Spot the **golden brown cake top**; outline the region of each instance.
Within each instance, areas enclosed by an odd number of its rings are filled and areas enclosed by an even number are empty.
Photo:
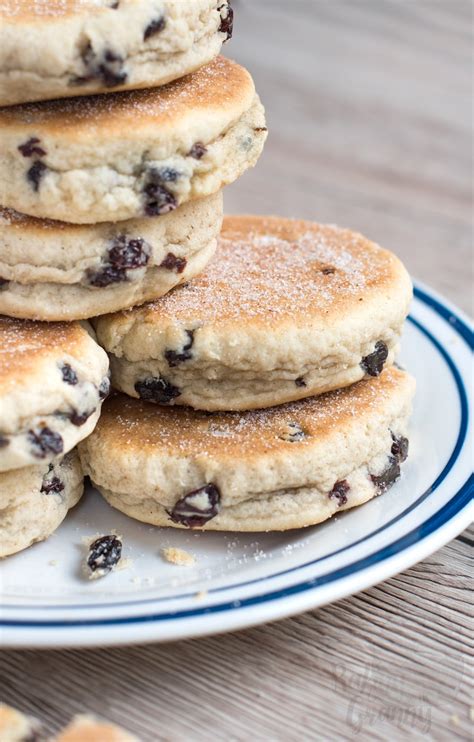
[[[27,383],[27,375],[36,375],[41,369],[43,364],[63,354],[80,357],[91,341],[88,333],[79,322],[65,323],[51,323],[22,320],[0,316],[0,393],[6,391],[18,382]]]
[[[8,228],[19,232],[27,238],[27,234],[40,234],[55,231],[77,231],[90,228],[90,225],[84,225],[68,223],[55,220],[38,218],[18,212],[13,209],[2,207],[0,205],[0,230]]]
[[[346,229],[309,222],[271,217],[225,217],[219,246],[214,258],[202,273],[191,281],[152,303],[102,319],[101,326],[113,325],[120,335],[120,327],[128,328],[132,318],[137,328],[142,321],[151,326],[174,321],[192,326],[222,325],[230,321],[243,326],[263,323],[274,328],[275,324],[308,325],[311,321],[326,326],[338,318],[348,318],[352,312],[369,311],[386,298],[405,307],[411,297],[411,282],[405,269],[396,256],[356,233]]]
[[[216,119],[222,120],[224,126],[239,118],[250,106],[255,94],[255,88],[250,74],[238,64],[223,57],[217,58],[187,76],[160,87],[115,93],[111,95],[99,95],[71,98],[19,105],[0,110],[0,131],[14,130],[17,135],[30,134],[42,140],[54,137],[76,141],[103,138],[110,142],[115,137],[125,140],[139,137],[159,128],[161,133],[168,131],[171,137],[177,125],[189,125],[192,129],[194,117],[201,116],[203,126],[208,118],[214,126]]]
[[[12,23],[40,23],[44,21],[50,22],[56,18],[63,18],[85,14],[98,13],[107,10],[114,10],[115,0],[0,0],[0,24],[2,20]]]
[[[387,411],[387,407],[400,407],[400,400],[411,398],[414,382],[409,375],[395,367],[390,367],[377,378],[366,379],[344,389],[272,408],[242,412],[208,413],[183,407],[162,407],[131,398],[121,394],[111,397],[104,405],[102,414],[94,435],[104,449],[130,455],[133,450],[146,450],[147,454],[181,456],[198,455],[217,457],[224,456],[260,456],[266,453],[291,448],[295,441],[302,445],[321,445],[334,432],[341,433],[356,420],[378,416],[381,410]]]

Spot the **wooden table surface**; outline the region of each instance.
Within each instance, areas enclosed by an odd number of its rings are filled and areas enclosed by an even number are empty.
[[[401,255],[414,275],[432,285],[467,311],[471,311],[471,81],[471,3],[467,0],[236,0],[235,38],[226,51],[251,69],[268,113],[270,136],[259,166],[227,191],[227,210],[284,214],[352,226]],[[168,740],[434,739],[470,739],[473,709],[469,685],[474,617],[467,587],[474,534],[472,529],[414,568],[366,592],[301,616],[234,634],[165,645],[83,651],[5,652],[0,655],[0,678],[4,700],[46,719],[52,731],[74,713],[92,710],[124,725],[145,741]]]

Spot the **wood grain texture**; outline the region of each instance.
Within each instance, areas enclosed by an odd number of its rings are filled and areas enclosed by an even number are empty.
[[[227,210],[288,215],[351,226],[401,255],[414,275],[428,282],[469,311],[471,307],[471,140],[471,3],[467,0],[236,0],[236,37],[226,51],[251,69],[267,109],[271,135],[259,166],[227,191]],[[469,739],[472,732],[472,644],[474,620],[469,590],[474,534],[473,528],[418,566],[364,593],[301,616],[234,634],[171,644],[96,651],[5,652],[0,655],[1,696],[8,702],[46,719],[51,732],[76,712],[92,710],[131,729],[144,740],[346,740]]]
[[[343,740],[470,739],[473,613],[468,598],[471,579],[474,527],[460,538],[417,566],[370,590],[330,606],[273,624],[232,634],[164,645],[84,651],[6,652],[0,656],[3,699],[48,720],[50,730],[56,729],[73,713],[90,710],[108,717],[140,735],[145,742],[160,740]]]

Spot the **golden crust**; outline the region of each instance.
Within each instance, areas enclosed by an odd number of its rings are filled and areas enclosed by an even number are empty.
[[[78,322],[66,323],[47,323],[13,319],[8,317],[0,316],[0,393],[5,393],[17,384],[19,379],[23,380],[30,375],[37,375],[43,364],[62,353],[76,357],[80,359],[92,341],[86,329]]]
[[[411,298],[412,290],[410,278],[400,260],[394,255],[357,233],[333,226],[274,217],[235,216],[225,218],[219,246],[213,259],[199,276],[165,296],[147,305],[106,317],[100,321],[100,328],[112,329],[117,336],[128,332],[132,322],[137,329],[143,323],[148,326],[182,323],[192,326],[221,327],[234,324],[241,328],[265,326],[274,330],[276,326],[309,327],[326,332],[337,321],[344,321],[361,313],[365,315],[390,304],[406,308]]]
[[[44,22],[50,23],[57,20],[80,15],[96,15],[111,10],[111,2],[108,7],[105,1],[102,7],[92,0],[0,0],[0,27],[2,22],[15,23],[19,24],[32,23],[36,24]]]
[[[181,407],[161,407],[118,394],[112,397],[104,404],[100,420],[91,438],[92,446],[95,440],[104,453],[125,459],[139,452],[151,457],[170,456],[176,457],[209,456],[213,459],[242,458],[257,458],[273,453],[294,451],[294,443],[289,440],[289,423],[299,426],[307,436],[300,444],[306,447],[325,447],[333,434],[351,426],[358,418],[371,416],[400,396],[408,397],[413,386],[412,378],[394,366],[385,370],[379,377],[363,380],[352,386],[322,395],[264,410],[230,413],[208,413]]]
[[[11,209],[0,206],[0,228],[5,226],[12,230],[17,230],[22,236],[30,234],[47,236],[52,230],[57,232],[61,231],[76,232],[82,230],[84,231],[91,228],[91,224],[78,224],[63,222],[56,220],[40,218],[24,214]]]
[[[117,92],[112,95],[99,95],[26,104],[0,110],[0,131],[13,131],[20,136],[30,134],[41,139],[53,136],[59,141],[93,141],[95,146],[102,141],[108,143],[116,137],[122,142],[141,139],[147,134],[159,130],[173,132],[177,126],[188,126],[193,128],[193,120],[197,118],[218,116],[229,123],[239,118],[251,105],[255,95],[255,88],[250,74],[238,64],[223,57],[219,57],[187,76],[161,87],[125,92]]]

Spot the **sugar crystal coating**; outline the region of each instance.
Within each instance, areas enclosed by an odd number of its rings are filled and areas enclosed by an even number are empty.
[[[201,274],[185,285],[179,286],[165,296],[135,311],[185,323],[194,319],[204,323],[218,323],[245,318],[258,318],[260,322],[273,325],[275,321],[287,317],[294,322],[306,320],[313,314],[323,316],[346,301],[353,307],[356,302],[363,301],[367,292],[377,291],[386,281],[390,281],[394,260],[391,255],[359,235],[336,227],[315,225],[302,233],[294,235],[279,231],[270,218],[267,225],[265,219],[258,232],[250,230],[247,237],[231,228],[225,228],[215,256]],[[174,265],[171,254],[161,264],[171,269]],[[299,377],[294,383],[303,386],[304,378]]]
[[[294,446],[305,447],[318,441],[323,436],[336,432],[349,421],[361,415],[378,414],[379,410],[406,389],[405,374],[391,367],[375,379],[365,379],[350,387],[272,408],[242,412],[230,412],[208,413],[175,406],[157,407],[121,395],[111,398],[104,406],[99,426],[102,435],[115,444],[122,446],[134,445],[134,441],[139,441],[140,449],[161,450],[174,454],[178,452],[183,455],[191,454],[198,448],[203,455],[212,457],[215,453],[217,444],[223,453],[253,456],[256,440],[269,451],[288,447],[289,443],[279,437],[288,427],[289,421],[303,429],[306,436]]]
[[[24,127],[30,130],[36,125],[41,127],[52,121],[60,121],[64,131],[71,129],[79,139],[85,134],[96,138],[102,129],[105,141],[111,136],[111,131],[115,131],[115,125],[119,124],[121,138],[128,131],[138,134],[144,124],[147,128],[151,121],[157,124],[175,121],[177,116],[190,109],[206,109],[223,101],[234,104],[242,88],[254,90],[251,79],[246,70],[230,60],[219,57],[191,74],[160,87],[129,91],[120,91],[110,95],[99,95],[65,98],[39,103],[27,103],[0,110],[0,125],[9,124],[19,129]]]

